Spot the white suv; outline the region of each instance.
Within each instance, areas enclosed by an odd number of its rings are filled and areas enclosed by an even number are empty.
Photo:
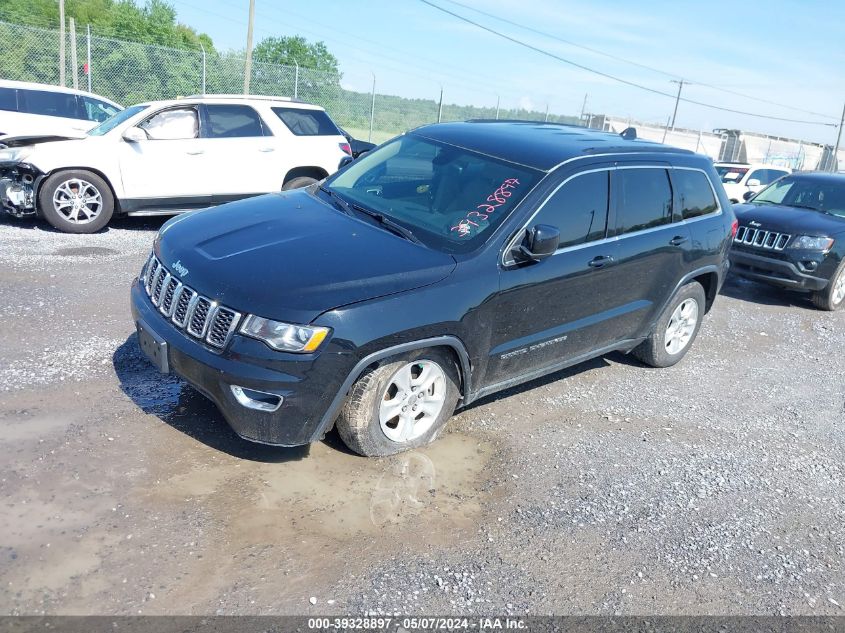
[[[82,136],[89,129],[123,109],[120,105],[103,97],[83,91],[43,84],[14,81],[0,80],[0,135],[13,137],[26,136]]]
[[[139,215],[164,215],[202,208],[246,197],[304,186],[323,178],[336,171],[342,159],[350,154],[349,143],[321,107],[279,97],[203,96],[140,104],[127,108],[90,130],[85,138],[26,145],[0,150],[0,204],[10,213],[18,217],[38,213],[59,230],[75,233],[92,233],[104,227],[114,214]]]
[[[729,163],[715,163],[715,167],[731,202],[738,203],[746,199],[746,194],[755,194],[779,178],[793,172],[790,168],[762,163]]]

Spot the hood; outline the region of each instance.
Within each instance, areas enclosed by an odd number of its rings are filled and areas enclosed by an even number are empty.
[[[795,235],[832,236],[845,231],[845,219],[812,210],[792,207],[766,204],[737,204],[732,206],[740,225],[749,225],[751,221],[759,223],[764,229]]]
[[[266,195],[179,216],[168,222],[161,230],[156,250],[162,263],[186,285],[236,310],[287,322],[307,324],[326,311],[340,306],[397,293],[432,284],[448,276],[457,264],[452,257],[409,241],[365,220],[348,216],[305,190]]]
[[[86,134],[83,132],[76,136],[60,135],[37,135],[7,136],[0,136],[0,144],[10,147],[16,147],[27,146],[50,142],[74,140],[78,140],[86,138]]]

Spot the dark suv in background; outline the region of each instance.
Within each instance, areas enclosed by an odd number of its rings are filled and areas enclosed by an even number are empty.
[[[730,256],[733,271],[741,276],[780,287],[809,293],[814,304],[823,310],[837,310],[845,306],[845,174],[815,173],[792,174],[780,179],[744,203],[733,207],[740,224]]]
[[[334,424],[349,447],[363,455],[386,455],[432,442],[458,405],[612,351],[631,352],[648,365],[667,368],[685,356],[724,279],[735,220],[710,159],[686,151],[587,129],[529,122],[479,121],[425,126],[372,150],[318,186],[261,197],[183,216],[166,223],[155,241],[153,253],[132,288],[132,309],[141,347],[161,371],[177,373],[214,401],[238,434],[252,441],[286,446],[318,441]]]

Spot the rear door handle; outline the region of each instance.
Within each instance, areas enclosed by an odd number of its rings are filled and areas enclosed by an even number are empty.
[[[275,148],[261,148],[259,151],[263,153],[267,153],[274,152],[275,150]]]
[[[591,260],[588,264],[591,267],[596,268],[600,268],[612,263],[614,260],[612,256],[603,256],[598,256]]]
[[[189,155],[199,155],[204,154],[204,150],[188,150],[186,153]]]
[[[671,239],[669,243],[674,246],[678,246],[687,242],[688,238],[684,236],[675,236],[675,237]]]

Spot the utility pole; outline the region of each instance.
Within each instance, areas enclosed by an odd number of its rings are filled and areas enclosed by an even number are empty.
[[[69,20],[69,25],[71,45],[71,51],[72,84],[74,89],[79,89],[78,80],[78,67],[77,48],[76,27],[74,18],[70,17]]]
[[[252,63],[253,39],[253,33],[255,6],[255,0],[250,0],[249,9],[248,25],[244,81],[244,94],[249,94]]]
[[[496,110],[495,119],[497,120],[499,119],[500,101],[500,97],[501,96],[497,95]]]
[[[58,0],[59,4],[60,35],[59,50],[59,82],[62,87],[66,87],[66,47],[65,18],[65,7],[64,0]]]
[[[92,92],[92,70],[91,47],[91,36],[90,23],[87,26],[87,82],[88,92]]]
[[[588,97],[588,93],[586,93],[582,104],[581,114],[580,117],[579,122],[583,122],[584,120],[587,101]]]
[[[674,131],[676,118],[677,113],[682,89],[685,84],[685,80],[681,79],[680,81],[675,80],[671,80],[672,83],[676,83],[679,85],[674,109],[673,114],[671,118],[671,130]]]
[[[834,148],[833,157],[833,166],[831,171],[835,172],[838,171],[838,152],[840,147],[840,143],[842,138],[842,134],[843,124],[845,124],[845,107],[843,107],[843,111],[839,126],[836,143]]]
[[[544,122],[547,122],[548,120],[549,108],[548,102],[546,105],[545,113]]]

